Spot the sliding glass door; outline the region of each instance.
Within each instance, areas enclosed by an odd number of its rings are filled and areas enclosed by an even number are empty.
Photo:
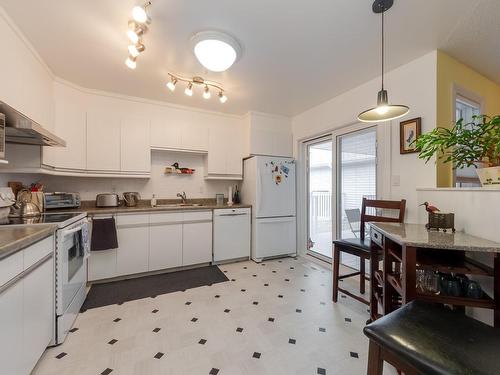
[[[328,259],[332,257],[332,181],[333,177],[332,170],[332,162],[333,158],[332,149],[332,137],[328,137],[309,142],[306,149],[307,155],[308,218],[308,250],[314,255]]]
[[[365,129],[335,136],[337,149],[336,155],[337,175],[337,221],[337,237],[342,238],[360,238],[360,221],[362,198],[376,199],[376,186],[377,178],[376,174],[377,166],[377,144],[376,127]],[[348,254],[344,254],[341,260],[343,264],[355,268],[359,268],[359,258],[353,257]]]

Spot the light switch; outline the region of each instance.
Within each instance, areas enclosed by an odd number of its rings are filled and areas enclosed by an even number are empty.
[[[400,186],[400,175],[393,175],[392,178],[392,186]]]

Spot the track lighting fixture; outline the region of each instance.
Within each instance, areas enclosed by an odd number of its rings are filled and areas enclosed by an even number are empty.
[[[196,76],[192,78],[183,77],[172,73],[168,73],[170,77],[170,81],[166,85],[169,90],[173,92],[176,86],[179,81],[184,82],[188,85],[187,86],[184,91],[187,96],[193,96],[193,89],[194,85],[203,86],[203,98],[207,100],[211,98],[211,94],[210,90],[211,88],[219,91],[218,98],[221,103],[225,103],[228,99],[224,93],[224,89],[219,83],[203,79],[202,77]]]
[[[129,20],[128,25],[127,35],[132,44],[131,43],[128,47],[129,56],[125,62],[126,65],[131,69],[136,69],[136,59],[145,49],[145,47],[141,40],[141,39],[148,29],[148,25],[152,22],[148,15],[146,11],[147,7],[151,5],[151,1],[147,1],[143,6],[135,6],[132,11],[132,20]]]

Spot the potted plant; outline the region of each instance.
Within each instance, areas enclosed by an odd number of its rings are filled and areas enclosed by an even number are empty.
[[[420,135],[416,141],[416,146],[419,151],[419,157],[427,162],[435,155],[446,163],[451,162],[454,169],[474,166],[483,187],[491,187],[500,188],[500,115],[496,115],[492,117],[484,115],[473,116],[472,122],[467,123],[462,119],[458,120],[451,129],[438,127],[427,133]]]

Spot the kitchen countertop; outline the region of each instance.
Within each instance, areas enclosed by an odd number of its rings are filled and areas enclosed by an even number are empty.
[[[222,206],[217,206],[214,199],[195,199],[187,201],[190,204],[202,204],[199,206],[181,206],[159,207],[151,207],[149,200],[141,200],[137,206],[133,207],[120,206],[116,207],[95,207],[95,201],[82,201],[80,208],[70,209],[52,210],[48,212],[85,212],[89,215],[104,214],[130,213],[153,212],[185,211],[192,210],[207,210],[222,209],[251,208],[251,205],[239,204],[235,204],[229,207],[226,203]],[[179,200],[162,200],[158,199],[158,205],[167,204],[176,204],[180,203]]]
[[[36,224],[38,225],[33,225],[5,227],[0,227],[0,260],[5,258],[53,234],[57,229],[57,225],[51,224]]]
[[[500,243],[493,242],[482,238],[469,235],[464,232],[457,232],[453,233],[449,231],[445,233],[441,231],[428,231],[423,224],[391,223],[383,223],[373,222],[369,225],[393,241],[401,245],[423,248],[431,248],[447,250],[455,250],[475,252],[485,252],[500,253]]]

